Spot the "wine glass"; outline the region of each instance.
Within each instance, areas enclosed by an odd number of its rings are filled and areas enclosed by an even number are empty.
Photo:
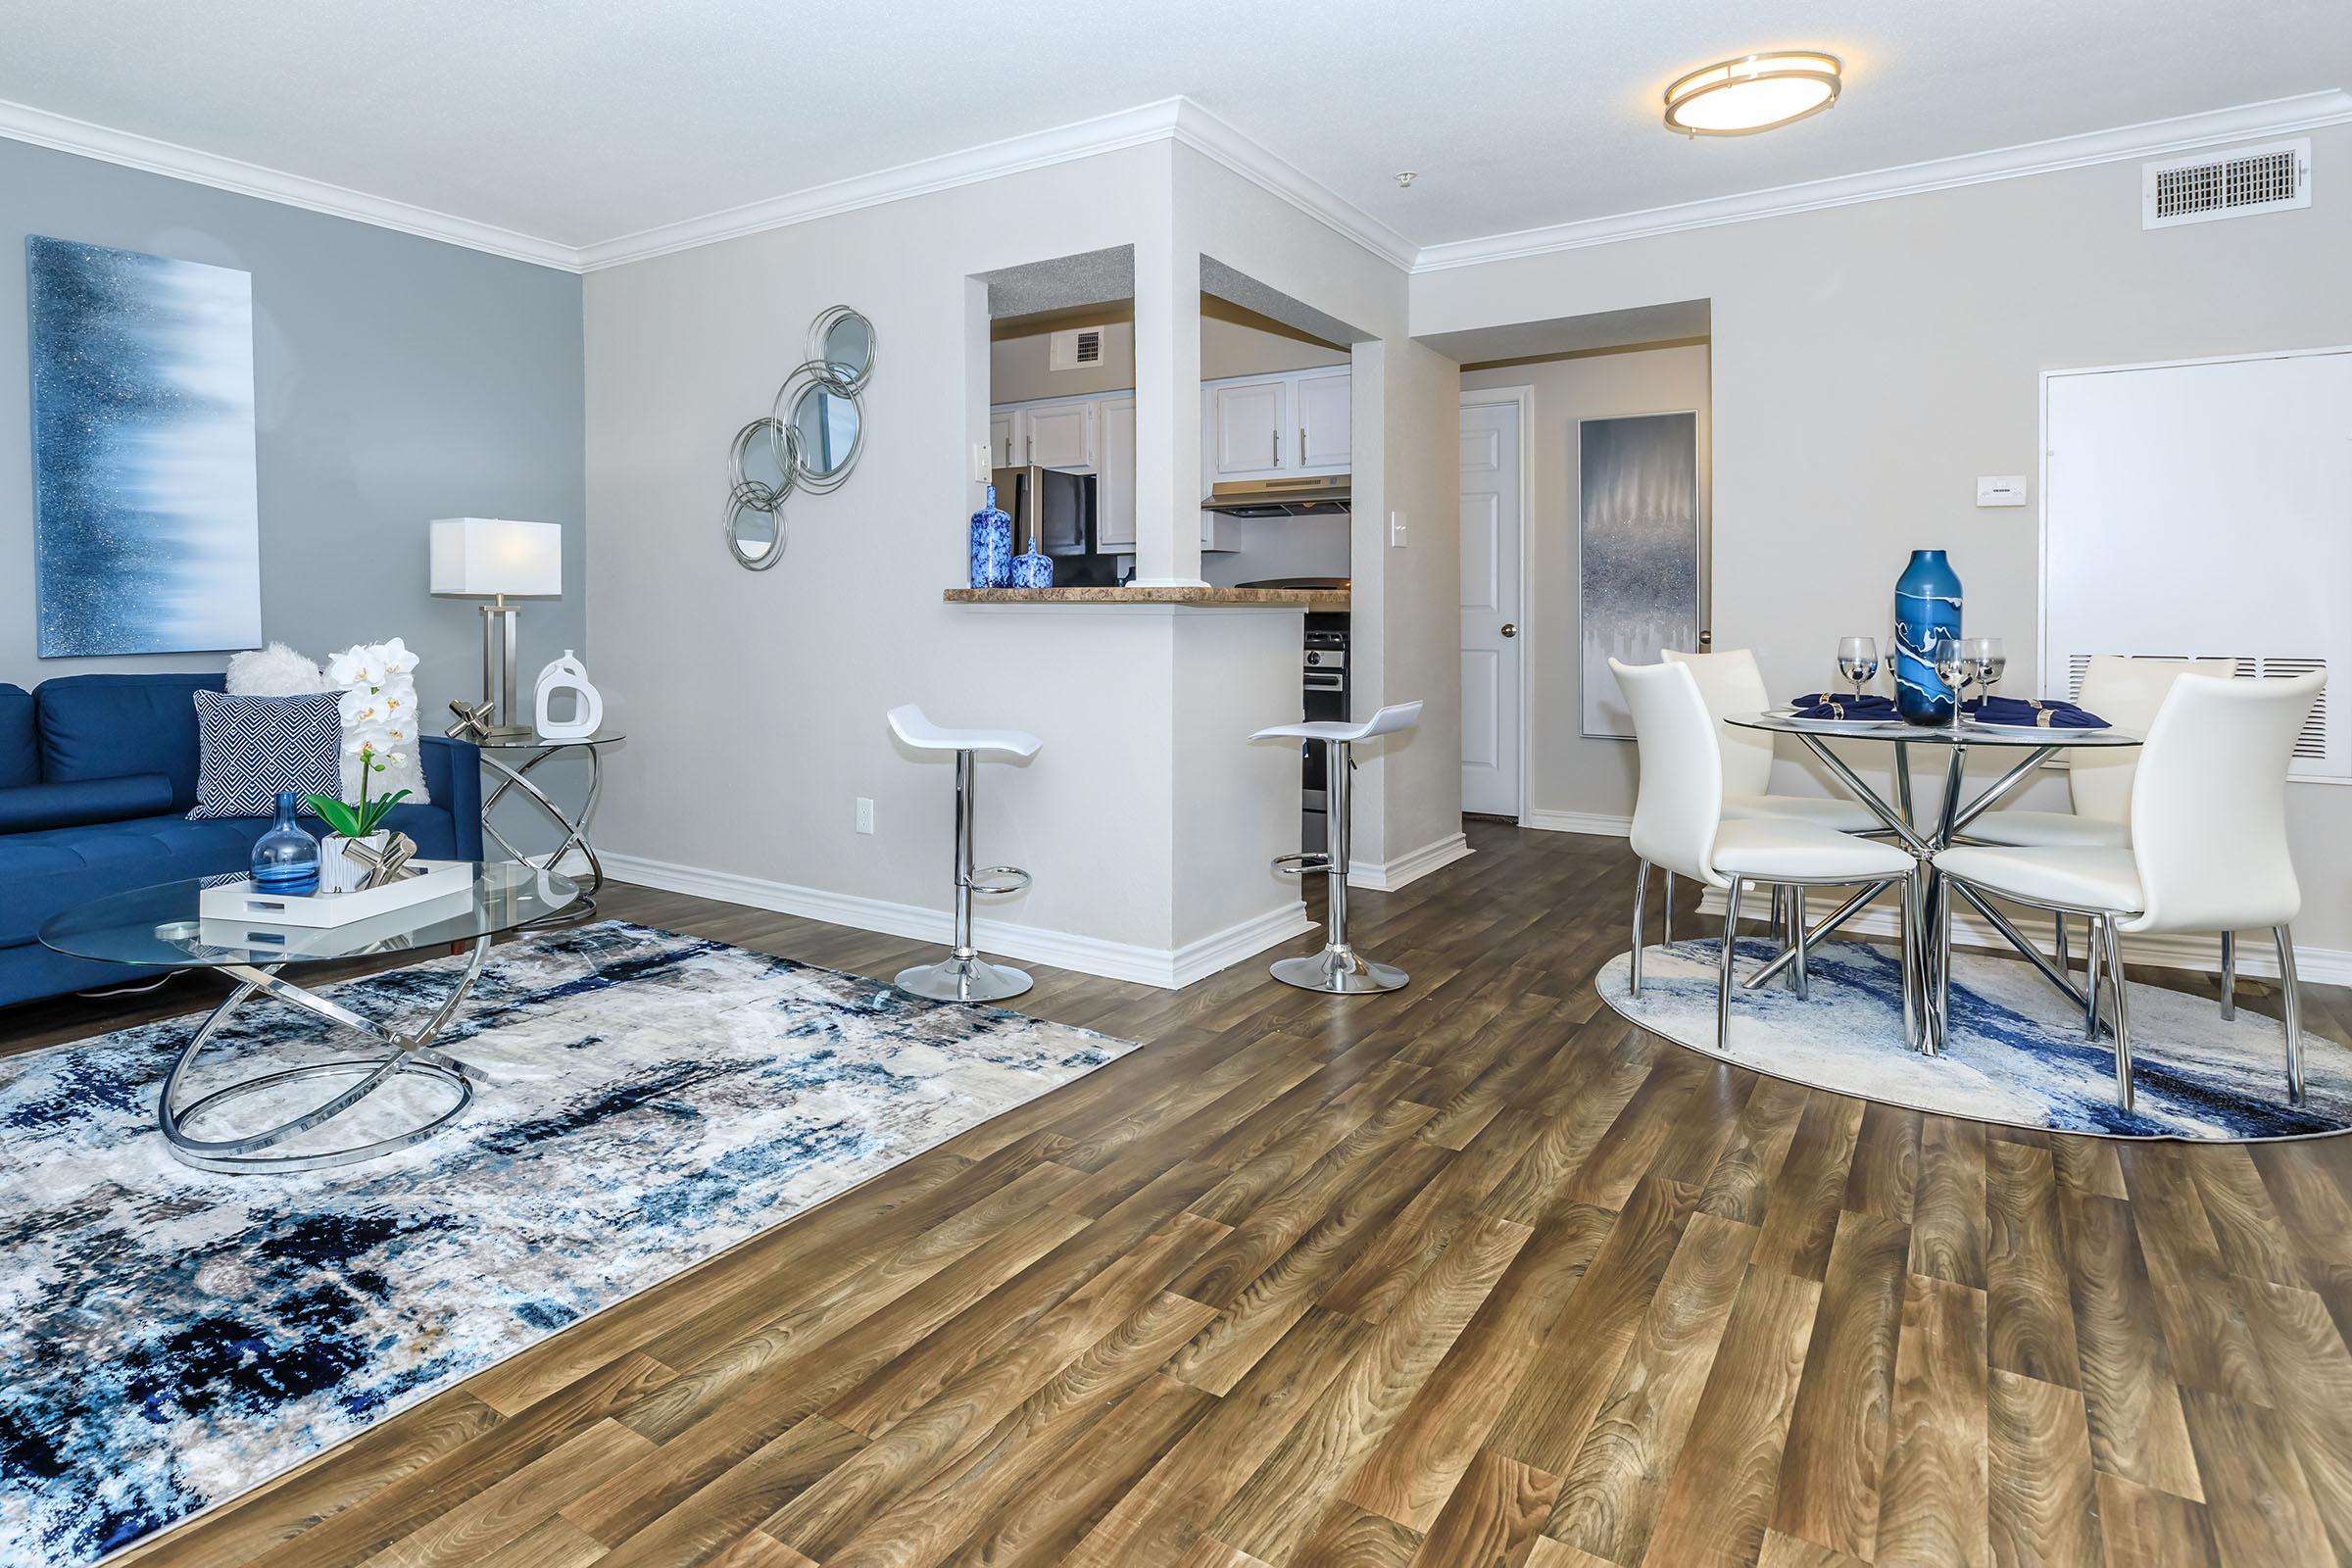
[[[1930,656],[1938,678],[1952,694],[1953,710],[1949,727],[1956,732],[1961,724],[1961,708],[1968,671],[1968,664],[1960,639],[1948,633],[1939,633],[1931,646]]]
[[[1969,676],[1978,688],[1981,699],[1987,698],[1992,686],[1998,683],[2005,671],[2006,658],[2002,639],[1990,637],[1976,637],[1963,640],[1962,657]]]
[[[1853,685],[1855,701],[1860,701],[1862,685],[1876,678],[1880,665],[1879,655],[1874,638],[1862,636],[1848,636],[1840,639],[1837,656],[1838,667],[1842,677]]]

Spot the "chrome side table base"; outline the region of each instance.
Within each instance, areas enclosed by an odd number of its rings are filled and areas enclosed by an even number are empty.
[[[495,807],[513,790],[520,793],[564,833],[561,843],[544,860],[549,869],[561,869],[561,863],[575,847],[583,855],[588,875],[580,884],[581,897],[573,906],[533,923],[538,930],[579,924],[596,917],[594,896],[603,887],[606,875],[588,830],[601,794],[602,739],[536,741],[539,749],[518,766],[511,766],[491,745],[480,750],[481,762],[499,775],[499,782],[481,806],[483,833],[511,859],[528,862],[492,821]],[[576,815],[567,814],[559,804],[527,776],[556,755],[575,747],[588,758],[589,781],[584,799]]]
[[[1367,960],[1349,947],[1329,945],[1316,955],[1279,960],[1269,967],[1275,979],[1300,989],[1345,995],[1375,993],[1400,989],[1408,983],[1409,975],[1398,967]]]
[[[996,1002],[1018,996],[1030,990],[1034,982],[1027,972],[1009,965],[992,963],[975,955],[954,956],[932,964],[912,967],[899,973],[892,982],[902,989],[932,1000],[968,1003]]]
[[[488,1081],[485,1073],[432,1048],[469,994],[483,966],[492,939],[483,935],[450,996],[421,1026],[400,1034],[279,976],[278,966],[222,965],[220,971],[242,983],[213,1012],[172,1064],[158,1099],[157,1121],[172,1156],[195,1168],[227,1173],[297,1172],[362,1162],[421,1143],[462,1114],[471,1102],[475,1084]],[[189,1069],[234,1012],[257,994],[291,1004],[389,1048],[345,1059],[303,1064],[239,1081],[183,1103],[179,1094]],[[397,1133],[336,1148],[288,1153],[265,1152],[341,1116],[401,1078],[422,1079],[447,1096],[448,1105]],[[343,1081],[346,1086],[298,1115],[255,1131],[215,1138],[199,1137],[195,1126],[233,1102],[285,1085],[315,1080]]]

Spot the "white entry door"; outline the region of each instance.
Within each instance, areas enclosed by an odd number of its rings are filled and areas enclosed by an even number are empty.
[[[1521,814],[1521,653],[1523,487],[1521,459],[1525,396],[1523,391],[1464,393],[1461,407],[1460,525],[1462,736],[1462,809],[1518,818]]]

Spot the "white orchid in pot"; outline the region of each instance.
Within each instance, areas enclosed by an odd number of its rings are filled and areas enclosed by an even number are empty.
[[[401,761],[398,753],[378,753],[370,742],[363,742],[358,752],[358,801],[353,803],[318,795],[307,796],[308,808],[333,830],[321,844],[319,892],[347,892],[382,886],[416,873],[407,864],[416,846],[404,835],[382,828],[386,816],[410,792],[404,788],[379,797],[370,795],[373,778]]]

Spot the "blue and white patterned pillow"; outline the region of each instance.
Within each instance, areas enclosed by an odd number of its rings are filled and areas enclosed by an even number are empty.
[[[272,815],[278,792],[292,790],[298,798],[313,794],[341,798],[341,693],[329,692],[293,696],[266,696],[198,690],[194,695],[200,724],[200,760],[197,807],[187,814],[192,819]]]

